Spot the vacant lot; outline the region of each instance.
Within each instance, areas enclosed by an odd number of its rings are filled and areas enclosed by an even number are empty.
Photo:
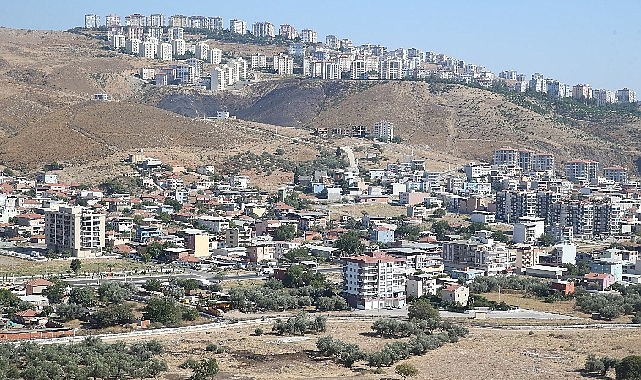
[[[570,330],[537,330],[533,332],[504,329],[471,328],[469,336],[454,344],[449,344],[420,357],[414,357],[405,361],[419,368],[418,379],[582,379],[579,371],[583,366],[586,356],[591,353],[619,358],[641,352],[638,342],[641,337],[641,329],[612,330],[592,329]],[[313,360],[309,354],[315,350],[315,343],[318,336],[292,337],[281,337],[269,334],[270,325],[263,325],[266,335],[258,336],[253,335],[254,325],[202,333],[192,333],[161,337],[168,351],[164,356],[171,368],[164,379],[184,379],[189,374],[177,367],[189,357],[200,358],[210,356],[216,356],[221,370],[218,379],[326,379],[341,378],[378,379],[395,376],[393,367],[383,369],[384,374],[375,374],[363,363],[357,363],[351,370],[337,365],[330,360]],[[358,345],[370,352],[383,346],[388,340],[367,336],[372,323],[364,321],[349,322],[329,320],[327,334]],[[204,349],[211,342],[225,347],[225,353],[214,355]]]

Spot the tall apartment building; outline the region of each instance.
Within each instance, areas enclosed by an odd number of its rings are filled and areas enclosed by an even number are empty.
[[[303,29],[300,35],[302,42],[307,43],[317,43],[318,41],[317,32],[314,31],[309,29]]]
[[[380,61],[379,74],[380,72],[380,79],[395,80],[403,78],[403,64],[402,60],[398,59],[387,59]]]
[[[215,48],[213,48],[209,50],[209,57],[208,61],[212,64],[220,64],[222,60],[222,50]]]
[[[181,57],[185,55],[186,51],[186,42],[182,39],[175,39],[171,41],[173,54],[176,57]]]
[[[238,247],[249,247],[252,243],[252,229],[248,227],[237,227],[225,230],[225,246],[233,248]]]
[[[186,28],[190,27],[187,16],[181,15],[172,15],[169,19],[169,26],[171,27]]]
[[[608,180],[613,181],[617,183],[623,184],[627,183],[628,179],[627,169],[623,167],[619,166],[615,166],[611,167],[607,167],[603,169],[604,173],[604,177]]]
[[[373,125],[372,130],[371,137],[377,139],[384,141],[391,141],[394,137],[394,124],[390,122],[386,121],[381,121]]]
[[[145,27],[146,25],[146,18],[144,15],[138,14],[131,14],[133,15],[126,16],[125,19],[125,24],[126,26]]]
[[[624,88],[616,91],[616,101],[619,103],[632,103],[636,102],[636,93],[628,88]]]
[[[231,19],[230,22],[229,26],[229,30],[231,33],[235,33],[243,35],[246,34],[247,28],[246,22],[242,20],[235,19]]]
[[[48,248],[60,252],[69,252],[75,257],[80,257],[82,258],[100,256],[105,245],[105,215],[94,213],[92,210],[77,206],[72,207],[61,207],[56,211],[49,211],[45,213],[45,240]]]
[[[604,89],[594,89],[592,92],[592,98],[596,101],[597,105],[602,106],[607,104],[611,104],[616,102],[616,100],[615,93],[612,91]]]
[[[170,40],[183,39],[184,39],[184,28],[180,27],[172,27],[168,28],[168,37]]]
[[[163,14],[152,14],[148,17],[147,22],[147,26],[154,27],[159,27],[163,28],[166,26],[165,17]]]
[[[214,16],[216,17],[209,17],[209,25],[210,29],[217,31],[221,31],[224,27],[223,21],[222,17]]]
[[[145,58],[150,59],[154,59],[157,57],[158,49],[158,41],[152,38],[140,43],[138,55]]]
[[[373,252],[367,255],[343,258],[343,294],[351,307],[368,310],[375,309],[382,309],[392,307],[398,308],[406,306],[406,263],[404,258],[389,256],[382,252]]]
[[[196,58],[204,61],[208,61],[209,59],[209,45],[204,42],[198,42],[195,46],[195,56]]]
[[[225,72],[224,68],[219,67],[215,67],[211,70],[211,74],[210,91],[221,91],[225,90],[227,81],[225,77]]]
[[[173,58],[173,53],[172,44],[168,43],[160,43],[158,47],[157,54],[158,59],[162,60],[163,61],[171,61]]]
[[[581,180],[585,180],[589,181],[598,176],[599,170],[599,162],[595,161],[587,160],[577,160],[566,163],[565,167],[565,171],[567,179],[580,181]]]
[[[209,20],[207,17],[201,16],[192,16],[188,17],[188,26],[194,29],[209,29]]]
[[[85,28],[88,29],[96,29],[100,27],[101,25],[100,20],[100,16],[93,14],[89,14],[85,15]]]
[[[120,34],[116,34],[112,36],[111,43],[112,48],[116,50],[123,48],[125,48],[126,44],[126,37]]]
[[[269,22],[257,22],[252,25],[252,34],[256,37],[262,37],[260,38],[268,37],[272,38],[275,37],[275,29],[274,25]]]
[[[495,275],[503,272],[512,267],[516,260],[516,253],[511,252],[505,244],[496,242],[491,239],[479,238],[476,237],[469,240],[444,242],[442,255],[445,269],[456,270],[475,269],[484,271],[486,275]]]
[[[105,25],[108,29],[121,27],[122,25],[120,16],[112,14],[105,16]]]
[[[267,57],[264,55],[260,53],[256,53],[256,54],[251,56],[251,66],[252,70],[263,69],[267,68]]]
[[[325,43],[329,48],[334,49],[340,49],[340,39],[334,35],[327,35],[325,39]]]
[[[509,223],[516,222],[519,218],[526,217],[533,217],[537,216],[537,193],[530,191],[516,191],[509,190],[505,191],[501,191],[496,194],[496,220],[503,221]]]
[[[273,67],[277,74],[282,75],[293,75],[293,67],[294,65],[293,58],[283,54],[279,54],[272,57],[273,63]]]
[[[588,100],[592,98],[592,90],[589,84],[578,84],[572,87],[572,97],[577,100]]]
[[[279,31],[279,35],[286,39],[290,39],[292,40],[298,37],[298,33],[294,27],[288,24],[281,24],[280,27]]]

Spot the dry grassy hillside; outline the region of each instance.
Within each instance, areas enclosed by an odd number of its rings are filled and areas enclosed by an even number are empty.
[[[488,160],[495,148],[508,145],[552,152],[561,160],[596,157],[605,162],[631,164],[630,157],[621,157],[622,146],[607,140],[602,134],[589,132],[584,129],[565,125],[509,102],[503,96],[485,90],[453,85],[446,86],[415,82],[384,82],[338,100],[335,105],[319,113],[308,125],[315,127],[341,125],[370,125],[382,119],[395,122],[395,132],[408,142],[432,151],[451,153],[463,158]],[[633,154],[638,154],[636,147]]]

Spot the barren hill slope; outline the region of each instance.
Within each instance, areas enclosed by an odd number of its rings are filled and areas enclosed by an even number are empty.
[[[253,84],[243,94],[191,95],[159,92],[156,106],[188,115],[214,114],[217,110],[228,110],[240,118],[285,126],[322,127],[346,127],[354,125],[371,125],[383,119],[395,123],[395,133],[418,152],[428,152],[450,154],[466,160],[489,160],[494,149],[508,145],[519,148],[527,148],[554,153],[559,161],[583,158],[595,158],[606,164],[618,164],[634,167],[641,150],[639,139],[639,121],[634,118],[617,119],[609,123],[574,120],[572,124],[559,122],[559,116],[553,113],[543,115],[509,101],[505,96],[486,90],[459,85],[404,81],[341,82],[292,79]]]

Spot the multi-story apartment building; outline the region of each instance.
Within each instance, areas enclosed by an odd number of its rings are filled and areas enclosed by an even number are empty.
[[[616,91],[616,101],[619,103],[632,103],[636,102],[636,93],[628,88],[624,88]]]
[[[93,14],[89,14],[85,15],[85,28],[88,29],[96,29],[100,27],[101,25],[100,20],[100,16]]]
[[[203,42],[198,42],[195,46],[195,56],[196,58],[204,61],[208,61],[209,59],[209,46],[207,43]]]
[[[551,153],[535,153],[532,158],[532,166],[531,170],[539,172],[548,172],[551,174],[553,174],[555,166],[555,162],[554,157]]]
[[[201,16],[190,16],[189,18],[188,16],[188,21],[189,27],[193,28],[194,29],[210,29],[209,24],[209,20],[207,17]]]
[[[265,69],[267,66],[267,57],[261,53],[257,53],[257,54],[251,56],[251,66],[252,70],[256,70]]]
[[[158,40],[150,38],[150,39],[140,43],[138,55],[145,58],[150,59],[155,59],[157,56],[159,44],[158,46]]]
[[[105,245],[105,215],[95,213],[91,210],[79,206],[67,207],[61,207],[56,211],[49,211],[45,213],[45,240],[48,248],[60,252],[69,252],[75,257],[80,257],[82,258],[100,256]]]
[[[592,92],[592,98],[596,101],[597,105],[602,106],[607,104],[611,104],[616,102],[616,100],[615,93],[612,91],[604,89],[594,89]]]
[[[186,28],[190,27],[187,16],[182,15],[172,15],[169,19],[169,26],[172,27],[182,28]]]
[[[351,307],[368,310],[373,309],[382,309],[392,307],[398,308],[406,306],[406,280],[405,259],[387,255],[382,252],[372,252],[367,255],[343,258],[343,294]]]
[[[144,27],[136,26],[127,26],[125,30],[125,34],[128,40],[135,39],[142,40],[144,37]]]
[[[481,238],[476,237],[469,240],[465,240],[446,242],[443,245],[443,260],[446,272],[447,270],[475,269],[484,271],[486,275],[495,275],[503,272],[514,266],[516,259],[516,254],[511,252],[505,244],[496,242],[491,239]]]
[[[121,27],[122,25],[120,16],[112,14],[105,16],[105,25],[108,29],[117,28]]]
[[[380,79],[386,79],[390,80],[401,79],[403,78],[403,65],[402,60],[398,59],[387,59],[380,61],[380,65],[379,70]]]
[[[336,50],[340,49],[340,39],[334,35],[327,35],[325,39],[325,43],[330,49],[334,49]]]
[[[275,29],[274,25],[269,22],[257,22],[252,25],[252,34],[257,37],[262,38],[268,37],[271,38],[275,37]]]
[[[599,170],[599,162],[595,161],[587,160],[577,160],[568,162],[565,166],[565,170],[566,176],[568,180],[574,180],[578,181],[585,180],[589,181],[598,176]]]
[[[246,247],[252,245],[252,238],[253,233],[251,228],[244,226],[239,227],[230,228],[225,231],[225,246],[233,248],[238,247]]]
[[[165,17],[163,14],[152,14],[148,17],[147,22],[147,26],[152,27],[159,27],[163,28],[166,26]]]
[[[592,98],[592,90],[589,84],[578,84],[572,87],[572,97],[577,100],[588,100]]]
[[[183,39],[184,39],[184,28],[180,27],[170,27],[168,30],[168,36],[170,40]]]
[[[558,99],[567,98],[572,96],[572,87],[568,85],[558,81],[554,80],[548,80],[547,83],[547,91],[548,97],[554,99]]]
[[[230,22],[229,31],[232,33],[240,34],[242,35],[246,34],[247,28],[246,22],[242,20],[235,19],[231,19]]]
[[[115,34],[114,36],[113,34],[111,41],[111,45],[113,49],[118,50],[122,48],[125,48],[126,44],[126,37],[123,35],[119,34]]]
[[[209,60],[208,58],[209,63],[214,64],[220,64],[222,60],[222,50],[215,48],[213,48],[209,50]]]
[[[131,14],[133,15],[126,16],[125,19],[125,26],[143,27],[143,29],[146,25],[146,18],[144,15],[138,14]]]
[[[614,166],[610,167],[603,168],[604,173],[604,177],[608,180],[613,181],[617,183],[623,184],[627,183],[628,179],[627,169],[623,167],[619,166]]]
[[[165,42],[158,45],[157,55],[158,59],[162,60],[163,61],[171,61],[173,58],[173,53],[172,44],[168,43]]]
[[[377,139],[384,141],[391,141],[394,137],[394,124],[390,122],[386,121],[381,121],[373,125],[371,135],[372,138]]]
[[[186,51],[186,44],[185,40],[181,39],[175,39],[171,41],[172,46],[172,50],[175,57],[181,57],[185,55]]]
[[[294,27],[288,24],[281,24],[279,30],[279,35],[286,39],[288,39],[292,40],[298,37],[298,33]]]
[[[532,191],[518,191],[508,190],[506,191],[501,191],[496,194],[496,219],[502,221],[509,223],[514,222],[523,217],[537,217],[537,194]]]
[[[273,68],[277,74],[282,75],[293,75],[293,67],[294,65],[293,58],[283,54],[279,54],[272,57],[273,64]]]
[[[317,43],[318,41],[317,32],[314,31],[310,29],[303,29],[301,32],[300,36],[303,43]]]
[[[224,27],[223,21],[222,17],[216,16],[214,17],[209,17],[209,23],[210,29],[217,31],[221,31]]]
[[[133,39],[126,39],[125,48],[126,52],[130,54],[138,55],[139,53],[140,43],[141,43],[140,39],[135,38]]]
[[[492,163],[495,165],[505,165],[514,166],[518,164],[519,160],[519,150],[508,147],[505,147],[495,150]]]

